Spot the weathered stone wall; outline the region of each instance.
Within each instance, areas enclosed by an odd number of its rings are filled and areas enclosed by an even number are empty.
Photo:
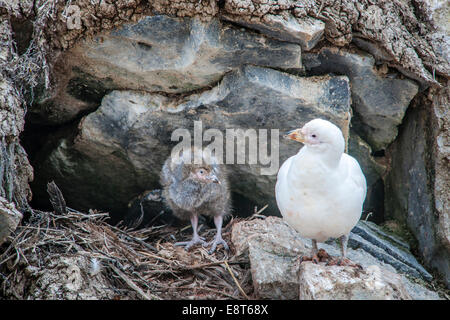
[[[426,263],[444,273],[446,283],[450,283],[449,224],[450,215],[449,198],[450,183],[449,178],[449,133],[448,129],[450,112],[449,111],[449,88],[430,91],[430,100],[426,97],[418,98],[406,117],[399,136],[389,149],[391,161],[391,169],[386,179],[386,205],[388,218],[392,218],[406,223],[418,241],[419,250]]]
[[[26,153],[20,144],[19,137],[24,127],[24,123],[25,107],[21,93],[14,82],[4,68],[12,60],[17,58],[17,54],[12,48],[13,43],[11,26],[7,18],[0,15],[0,200],[0,244],[16,227],[23,216],[16,208],[23,211],[28,207],[28,203],[31,199],[31,192],[29,184],[33,177],[33,170],[30,165]]]

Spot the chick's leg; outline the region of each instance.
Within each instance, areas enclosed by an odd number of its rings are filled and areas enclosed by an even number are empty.
[[[222,231],[223,217],[220,215],[214,217],[214,222],[217,230],[216,235],[213,241],[210,242],[211,246],[210,251],[209,249],[209,254],[211,254],[216,250],[217,246],[217,245],[222,244],[225,249],[225,250],[229,250],[229,247],[222,237]]]
[[[205,245],[206,243],[204,238],[199,236],[197,231],[198,223],[198,215],[194,214],[193,216],[192,214],[191,219],[190,219],[193,231],[193,236],[191,240],[190,241],[180,242],[175,243],[175,246],[185,246],[185,250],[189,250],[193,245],[200,244]]]

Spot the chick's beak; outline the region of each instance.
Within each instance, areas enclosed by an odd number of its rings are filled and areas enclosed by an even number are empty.
[[[209,177],[212,182],[215,183],[221,184],[221,183],[217,177],[215,176],[217,175],[211,174],[210,177]]]
[[[302,133],[301,129],[294,129],[296,130],[292,130],[286,133],[284,136],[285,139],[289,139],[297,141],[303,143],[305,143],[306,139],[304,134]]]

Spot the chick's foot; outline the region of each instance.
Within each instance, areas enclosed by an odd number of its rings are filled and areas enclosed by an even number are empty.
[[[216,249],[219,244],[222,244],[225,250],[228,251],[229,249],[229,247],[225,240],[220,236],[216,236],[214,240],[207,244],[207,245],[211,245],[211,247],[209,251],[207,252],[210,254],[214,253]]]
[[[203,246],[207,244],[204,237],[196,236],[195,236],[189,241],[179,242],[175,243],[175,246],[184,246],[185,250],[187,251],[193,246],[199,244],[203,245]]]

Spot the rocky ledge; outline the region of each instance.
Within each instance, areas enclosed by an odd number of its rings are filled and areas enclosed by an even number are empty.
[[[298,256],[310,254],[311,241],[300,237],[298,233],[279,217],[268,217],[264,219],[256,219],[235,223],[232,230],[232,241],[237,253],[250,262],[253,284],[257,296],[262,299],[299,299],[303,300],[338,299],[371,300],[385,299],[389,300],[430,299],[439,299],[438,294],[425,287],[423,279],[428,279],[432,276],[413,257],[404,241],[392,235],[387,234],[374,224],[360,221],[350,235],[348,258],[362,266],[362,270],[352,267],[328,266],[324,263],[314,264],[310,262],[303,262],[299,267]],[[332,240],[325,243],[320,243],[318,247],[324,249],[330,254],[337,257],[340,253],[339,245]]]

